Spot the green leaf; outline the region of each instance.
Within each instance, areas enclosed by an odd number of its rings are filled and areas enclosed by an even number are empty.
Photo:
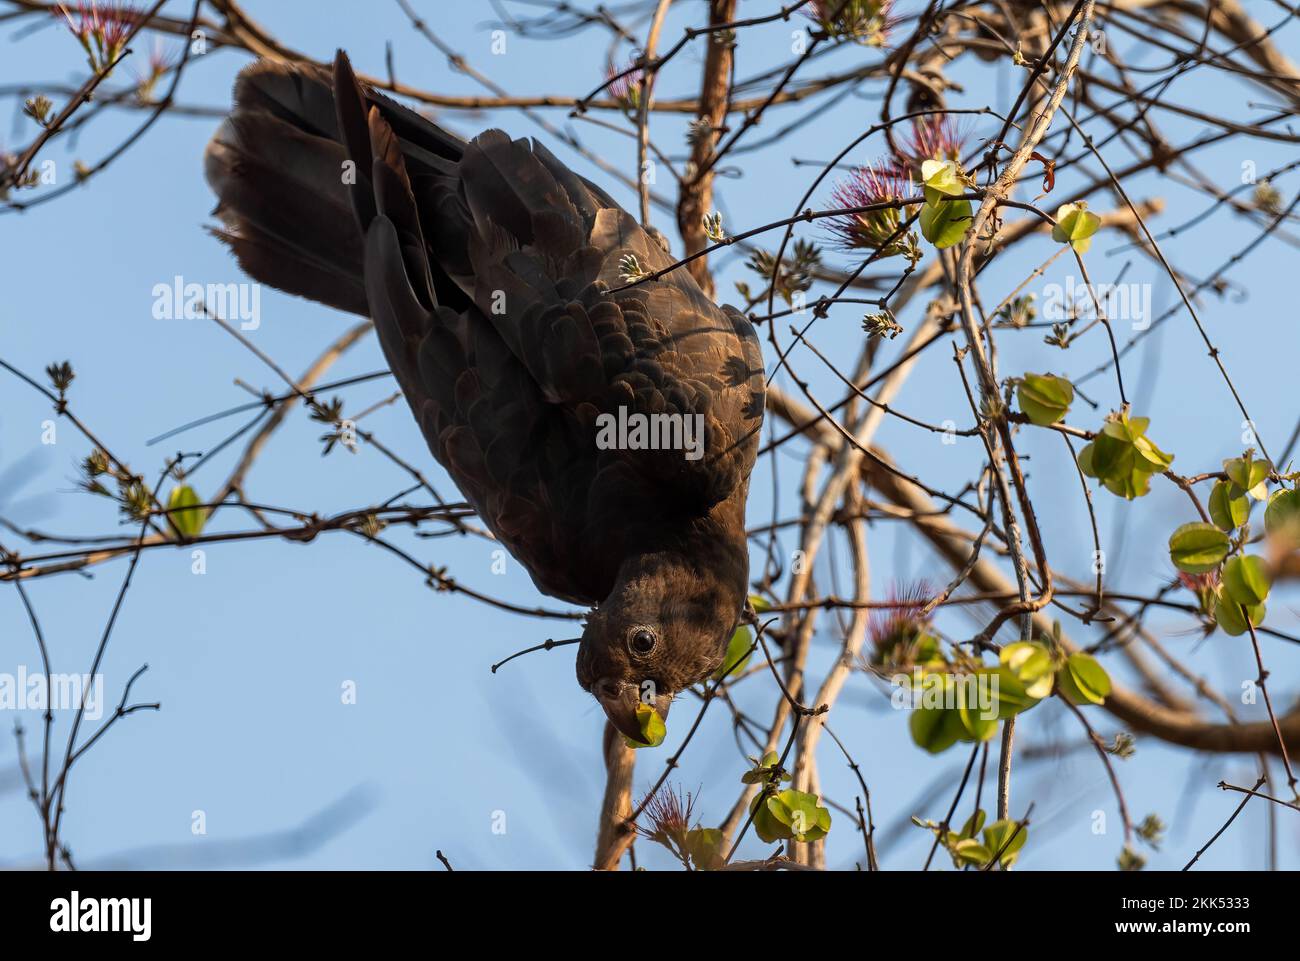
[[[993,853],[986,845],[967,837],[951,844],[949,848],[955,863],[959,866],[966,864],[982,867],[991,860]]]
[[[726,677],[734,679],[743,673],[750,659],[752,652],[751,648],[753,643],[750,630],[746,625],[741,625],[736,629],[731,638],[722,662],[712,676],[713,681],[719,681]]]
[[[1113,414],[1108,417],[1102,429],[1102,433],[1115,439],[1131,443],[1145,434],[1149,426],[1150,419],[1145,417],[1132,417],[1122,412],[1117,415]]]
[[[1087,464],[1084,473],[1105,480],[1109,478],[1126,476],[1133,471],[1136,460],[1133,444],[1127,439],[1116,439],[1103,432],[1084,448]],[[1084,456],[1080,457],[1080,464],[1084,467]]]
[[[685,849],[695,867],[700,870],[715,870],[721,866],[725,857],[723,846],[725,838],[721,830],[714,828],[695,828],[687,832],[685,840]]]
[[[1077,460],[1081,471],[1087,476],[1095,478],[1099,478],[1100,476],[1094,463],[1095,443],[1090,441],[1080,450]]]
[[[985,823],[986,819],[986,814],[982,807],[968,818],[958,836],[963,839],[968,838],[972,838],[981,830]]]
[[[831,822],[829,809],[818,806],[818,796],[792,789],[787,789],[766,798],[766,807],[775,819],[789,829],[788,837],[799,842],[809,842],[824,838],[829,831]]]
[[[927,206],[937,206],[944,196],[960,196],[967,188],[966,180],[960,165],[951,160],[943,160],[927,159],[921,165],[921,178]]]
[[[1136,461],[1136,466],[1150,473],[1159,473],[1168,469],[1172,463],[1174,456],[1161,451],[1148,437],[1140,436],[1133,440],[1133,445]]]
[[[939,641],[934,636],[927,633],[922,633],[911,643],[911,655],[916,665],[940,665],[944,663]]]
[[[1019,851],[1023,848],[1028,836],[1028,826],[1018,826],[1016,820],[1002,819],[989,825],[983,832],[985,846],[990,851],[986,862],[998,855],[1000,865],[1004,870],[1009,869],[1017,859]]]
[[[1271,535],[1288,537],[1293,541],[1300,542],[1300,491],[1293,489],[1280,489],[1271,496],[1265,511],[1265,530]]]
[[[1106,478],[1103,482],[1103,486],[1112,493],[1129,500],[1144,496],[1149,492],[1151,473],[1136,467],[1131,470],[1113,477]]]
[[[1217,481],[1213,488],[1209,500],[1209,513],[1215,525],[1225,532],[1233,530],[1245,523],[1248,517],[1251,505],[1249,500],[1235,484],[1225,481]]]
[[[1101,225],[1101,218],[1086,209],[1086,204],[1081,202],[1065,204],[1058,208],[1056,215],[1057,224],[1052,231],[1052,239],[1059,243],[1070,243],[1076,252],[1085,253],[1089,249],[1092,237]]]
[[[1037,706],[1043,698],[1032,692],[1009,668],[999,667],[997,670],[999,684],[997,698],[999,720],[1005,720]],[[1043,697],[1050,693],[1054,679],[1052,673],[1032,684],[1032,690],[1035,692],[1044,691]]]
[[[967,736],[962,740],[986,741],[997,731],[999,717],[999,704],[993,690],[993,684],[989,679],[997,675],[996,670],[980,672],[963,677],[956,685],[957,703],[956,712]],[[983,699],[988,701],[987,707],[979,702]]]
[[[1000,661],[1022,685],[1023,692],[1029,698],[1040,699],[1049,695],[1052,689],[1055,667],[1051,653],[1044,644],[1037,642],[1014,642],[1003,647],[999,655]]]
[[[972,206],[970,200],[940,201],[936,204],[927,204],[921,209],[920,220],[922,235],[938,249],[945,249],[959,243],[972,224]]]
[[[186,483],[172,489],[168,502],[168,521],[179,536],[188,540],[200,535],[208,516],[207,510],[198,507],[202,502],[193,488]]]
[[[1044,375],[1026,373],[1017,388],[1020,409],[1029,419],[1031,423],[1041,426],[1046,426],[1060,421],[1068,412],[1074,397],[1074,388],[1068,380],[1048,374]]]
[[[1187,573],[1203,573],[1216,569],[1227,555],[1230,545],[1227,534],[1212,524],[1201,522],[1193,522],[1179,526],[1169,538],[1169,548],[1171,559],[1177,568]]]
[[[1215,618],[1218,625],[1229,636],[1240,636],[1248,631],[1247,617],[1249,617],[1250,624],[1257,627],[1262,623],[1266,615],[1266,606],[1262,603],[1245,607],[1243,616],[1243,607],[1223,590],[1216,601]]]
[[[754,768],[742,775],[741,782],[747,784],[764,783],[771,781],[775,772],[778,783],[792,780],[792,775],[783,769],[779,769],[780,759],[779,755],[774,751],[766,753],[761,760],[752,758],[756,765]]]
[[[1267,496],[1267,486],[1266,481],[1273,469],[1272,464],[1266,459],[1255,459],[1253,450],[1247,450],[1242,457],[1223,461],[1224,470],[1231,482],[1257,500],[1264,500]]]
[[[1111,682],[1107,673],[1098,661],[1090,655],[1082,652],[1077,652],[1070,655],[1065,664],[1057,673],[1057,681],[1060,692],[1072,703],[1077,705],[1087,703],[1102,704],[1111,691]]]
[[[1255,556],[1233,556],[1224,565],[1222,573],[1222,585],[1229,598],[1239,604],[1248,607],[1262,603],[1268,597],[1270,586],[1270,577],[1265,563],[1262,558]]]
[[[944,708],[917,707],[909,719],[909,728],[915,743],[930,753],[935,754],[941,753],[966,735],[966,729],[957,711]]]
[[[751,802],[750,809],[753,815],[753,826],[760,839],[766,843],[772,843],[778,840],[787,840],[792,838],[793,834],[788,824],[779,820],[768,806],[767,801],[775,799],[771,796],[759,792]]]
[[[641,734],[642,741],[638,742],[624,735],[624,740],[628,747],[635,749],[660,746],[666,736],[666,727],[662,718],[652,705],[642,702],[637,705],[636,716]]]

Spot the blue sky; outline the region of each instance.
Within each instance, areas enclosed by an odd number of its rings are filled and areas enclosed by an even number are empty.
[[[66,839],[80,865],[432,868],[442,848],[459,868],[583,868],[590,862],[604,769],[598,752],[603,715],[573,681],[572,648],[530,656],[494,675],[489,664],[547,637],[576,632],[564,621],[531,620],[426,588],[418,574],[375,548],[336,532],[308,544],[264,541],[211,546],[205,575],[192,574],[189,550],[152,551],[142,559],[103,664],[108,698],[146,661],[135,698],[163,703],[119,723],[76,767],[67,798]],[[169,453],[210,449],[239,423],[220,421],[151,448],[145,441],[173,426],[248,400],[234,379],[278,391],[268,368],[209,321],[153,318],[151,289],[177,275],[207,284],[242,280],[232,259],[204,230],[214,201],[201,175],[203,149],[216,119],[171,117],[85,188],[22,215],[0,214],[0,357],[33,374],[52,361],[71,359],[75,411],[138,471],[153,476]],[[1262,435],[1273,451],[1284,446],[1295,420],[1293,248],[1273,242],[1233,269],[1229,294],[1199,307]],[[885,867],[917,867],[929,836],[905,823],[912,814],[940,819],[966,756],[961,748],[932,758],[909,740],[905,716],[858,674],[831,717],[868,778]],[[1184,312],[1124,361],[1125,382],[1152,435],[1186,473],[1217,469],[1220,459],[1241,454],[1241,418]],[[0,380],[0,509],[18,524],[71,534],[116,533],[119,518],[109,502],[75,491],[76,464],[88,453],[84,440],[64,421],[54,444],[41,444],[48,404],[7,375]],[[1111,868],[1122,844],[1115,806],[1103,769],[1090,750],[1016,765],[1012,811],[1037,801],[1022,868]],[[287,44],[323,60],[344,45],[361,71],[384,73],[385,41],[403,82],[450,93],[481,93],[412,30],[395,3],[249,1],[247,8]],[[1148,852],[1152,867],[1179,867],[1220,825],[1236,799],[1214,789],[1218,781],[1252,784],[1255,759],[1168,749],[1140,737],[1137,757],[1116,764],[1136,818],[1155,811],[1171,827],[1162,852]],[[320,426],[297,409],[249,476],[248,497],[262,502],[330,513],[380,502],[407,486],[406,474],[364,446],[321,457]],[[786,141],[727,161],[718,206],[732,232],[786,216],[817,168],[795,167],[790,157],[826,159],[877,117],[879,87],[847,98]],[[605,38],[594,31],[561,41],[508,40],[505,54],[493,55],[488,3],[418,4],[435,29],[510,92],[583,95],[603,79]],[[1171,573],[1164,541],[1189,516],[1186,499],[1166,483],[1133,505],[1095,494],[1112,572],[1108,584],[1153,591]],[[122,561],[29,584],[59,671],[86,671],[126,567]],[[1093,546],[1074,468],[1057,439],[1030,430],[1021,439],[1051,558],[1066,574],[1088,578]],[[271,290],[263,290],[261,327],[248,336],[288,372],[300,373],[354,318]],[[418,539],[397,531],[393,541],[462,582],[515,603],[563,607],[538,595],[517,562],[492,572],[492,545],[476,538]],[[723,710],[711,710],[673,782],[699,793],[698,813],[719,822],[738,795],[744,763]],[[12,26],[0,30],[0,85],[33,80],[77,84],[85,76],[80,50],[62,28],[50,26],[15,41]],[[934,435],[887,418],[878,440],[899,462],[955,491],[977,472],[982,456],[977,439],[943,447]],[[1152,615],[1166,645],[1231,697],[1254,671],[1247,640],[1216,634],[1204,642],[1177,613]],[[0,864],[26,864],[40,858],[39,823],[21,790],[15,789],[13,716],[0,716]],[[971,422],[947,346],[935,347],[897,398],[897,407],[928,422]],[[873,594],[882,598],[894,582],[949,579],[927,548],[889,521],[871,527]],[[1083,339],[1066,354],[1042,343],[1041,331],[1006,332],[1000,343],[1002,372],[1081,374],[1105,357],[1103,337]],[[1166,253],[1194,278],[1216,270],[1256,228],[1224,211],[1165,245]],[[1289,162],[1288,144],[1243,141],[1195,154],[1199,173],[1222,190],[1240,185],[1244,162],[1262,172]],[[1175,101],[1239,119],[1258,115],[1269,98],[1235,82],[1194,73],[1170,86]],[[1157,314],[1175,301],[1167,278],[1101,234],[1087,258],[1094,280],[1149,283]],[[455,489],[434,462],[403,403],[377,409],[362,425],[426,472],[446,497]],[[1266,847],[1265,805],[1255,802],[1201,863],[1218,869],[1262,866]],[[199,57],[185,76],[178,98],[187,105],[226,106],[234,74],[248,58],[225,50]],[[568,162],[634,209],[634,197],[517,113],[438,116],[464,135],[498,124],[513,135],[542,136]],[[102,118],[74,138],[62,138],[47,153],[69,177],[74,159],[98,160],[143,118],[129,111]],[[950,107],[1006,107],[1020,79],[1009,69],[959,67]],[[0,590],[0,674],[40,665],[21,604],[13,589]],[[1056,250],[1047,237],[1033,239],[981,277],[981,294],[996,301]],[[1207,203],[1171,177],[1143,176],[1127,184],[1134,198],[1164,196],[1167,211],[1156,230],[1203,211]],[[795,25],[775,23],[743,38],[741,77],[785,61]],[[854,357],[862,342],[861,307],[837,307],[810,335],[821,351]],[[1081,741],[1072,717],[1051,702],[1024,717],[1018,743]],[[689,725],[690,706],[675,710],[667,742],[638,760],[638,792],[658,774]],[[823,792],[852,807],[856,783],[831,742],[822,741]],[[1294,647],[1269,640],[1275,700],[1282,710],[1296,698]],[[595,150],[628,171],[635,169],[632,140],[580,123],[574,129]],[[665,70],[658,93],[687,96],[699,76],[700,48],[692,47]],[[827,848],[831,865],[851,866],[862,845],[847,818],[837,814]],[[1069,419],[1094,428],[1117,402],[1113,380],[1097,378],[1084,389],[1102,405],[1095,414],[1079,403]],[[330,372],[331,379],[384,366],[372,336]],[[794,354],[822,399],[840,398],[834,377],[810,353]],[[1127,64],[1153,67],[1165,56],[1122,35],[1108,38]],[[1284,867],[1300,866],[1296,817],[1281,818],[1277,848]],[[1298,625],[1294,592],[1271,598],[1268,624],[1293,633]],[[353,413],[392,393],[391,380],[340,391]],[[751,520],[770,517],[771,462],[756,469]],[[26,145],[34,129],[16,110],[0,122],[0,145]],[[1185,143],[1208,129],[1195,121],[1156,115],[1170,143]],[[751,277],[737,257],[716,260],[721,297]],[[767,717],[773,692],[751,681],[738,691],[738,703]],[[813,646],[812,678],[832,663],[839,643],[824,629]],[[880,54],[850,47],[817,63],[810,77]],[[776,459],[786,516],[800,461],[788,453]],[[232,450],[193,480],[201,495],[223,479],[234,461]],[[655,136],[672,153],[680,153],[682,121],[656,118]],[[803,108],[774,112],[751,139],[766,138]],[[700,6],[684,3],[663,35],[671,42]],[[956,637],[979,629],[959,612],[938,623]],[[1060,282],[1072,271],[1062,257],[1029,290]],[[926,308],[920,297],[899,318],[909,328]],[[1108,714],[1089,714],[1108,739],[1118,728]],[[1131,159],[1120,142],[1106,148],[1114,167]],[[850,159],[864,162],[884,151],[871,141]],[[231,511],[213,529],[239,529],[246,521]],[[1094,834],[1094,811],[1106,811],[1109,830]],[[194,835],[194,812],[204,812],[207,835]],[[340,703],[347,682],[355,682],[356,704]],[[665,862],[642,843],[642,859],[653,866]],[[36,712],[15,712],[34,734]],[[754,3],[754,14],[776,9],[776,0]],[[741,853],[766,851],[751,835]],[[1262,717],[1262,707],[1241,707],[1243,717]]]

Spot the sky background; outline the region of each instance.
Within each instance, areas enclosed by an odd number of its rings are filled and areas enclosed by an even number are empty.
[[[599,748],[604,715],[573,680],[573,647],[527,657],[492,675],[488,666],[518,648],[576,633],[570,622],[525,618],[427,588],[416,571],[358,539],[334,532],[305,545],[272,540],[209,546],[204,576],[192,574],[189,549],[149,551],[141,561],[104,660],[106,698],[115,704],[126,678],[148,662],[132,696],[163,707],[122,720],[73,770],[64,835],[81,867],[432,868],[439,848],[460,868],[585,868],[590,862],[604,773]],[[202,176],[202,152],[216,119],[169,117],[88,186],[24,214],[0,213],[0,357],[33,375],[65,358],[76,367],[71,406],[133,469],[152,477],[170,453],[212,448],[242,421],[220,420],[151,448],[149,437],[250,399],[234,380],[279,391],[276,375],[209,320],[155,320],[152,287],[178,276],[205,284],[243,280],[229,255],[205,230],[214,200]],[[1012,812],[1037,802],[1022,869],[1113,868],[1123,837],[1105,772],[1065,709],[1048,702],[1023,718],[1016,737],[1023,750],[1059,741],[1073,749],[1017,760]],[[1228,295],[1203,301],[1200,312],[1270,450],[1281,451],[1295,423],[1295,248],[1273,240],[1232,270]],[[856,673],[831,717],[870,785],[883,866],[914,869],[923,861],[930,835],[906,823],[911,815],[941,819],[967,755],[962,746],[934,758],[915,747],[883,687]],[[1243,450],[1241,418],[1184,312],[1125,359],[1126,386],[1155,439],[1184,474],[1213,469]],[[0,514],[57,533],[124,534],[112,503],[76,491],[77,466],[89,446],[64,420],[52,445],[40,443],[50,405],[6,373],[0,379]],[[396,4],[249,0],[247,10],[287,44],[325,61],[344,45],[360,71],[382,75],[387,41],[401,81],[444,93],[482,93],[412,30]],[[1115,763],[1134,819],[1156,812],[1170,827],[1161,852],[1145,851],[1153,868],[1181,867],[1237,804],[1216,782],[1254,783],[1253,757],[1192,755],[1140,736],[1135,758]],[[327,514],[381,502],[407,486],[407,476],[371,447],[320,457],[322,427],[297,408],[250,473],[249,499]],[[879,116],[879,83],[841,100],[785,142],[728,158],[717,202],[730,233],[787,216],[817,169],[792,165],[791,157],[826,160]],[[607,33],[593,30],[557,42],[509,37],[504,55],[490,51],[496,17],[488,2],[415,3],[446,40],[513,94],[583,95],[603,79]],[[1095,494],[1112,587],[1153,592],[1170,574],[1167,533],[1192,518],[1184,495],[1162,482],[1135,504]],[[59,671],[86,671],[126,569],[123,561],[28,583]],[[1076,578],[1089,578],[1093,544],[1075,470],[1050,432],[1024,431],[1020,441],[1053,564]],[[295,375],[356,318],[264,288],[255,345]],[[697,815],[716,825],[735,801],[745,767],[724,709],[714,706],[672,781],[698,794]],[[538,594],[517,562],[494,574],[491,543],[470,537],[426,540],[390,530],[393,541],[471,587],[520,604],[565,607]],[[80,49],[60,25],[0,24],[0,87],[27,81],[79,84],[86,74]],[[14,720],[39,732],[37,712],[0,711],[0,865],[39,862],[40,825],[17,780]],[[1187,616],[1163,611],[1148,622],[1175,653],[1232,699],[1254,671],[1247,638],[1201,637]],[[944,447],[935,435],[888,417],[877,439],[904,467],[953,492],[977,472],[984,452],[975,438]],[[870,528],[873,596],[921,578],[943,585],[951,572],[901,526],[881,521]],[[897,398],[897,408],[929,422],[971,423],[947,345],[935,345]],[[1106,356],[1100,329],[1063,354],[1033,330],[1000,334],[1002,374],[1033,370],[1077,377]],[[1164,247],[1193,278],[1205,277],[1256,235],[1251,223],[1222,211]],[[1242,121],[1265,113],[1268,96],[1215,74],[1193,73],[1170,86],[1169,99]],[[1293,145],[1248,140],[1196,153],[1195,168],[1223,190],[1240,186],[1244,162],[1262,172],[1294,160]],[[496,124],[516,136],[541,136],[559,156],[635,210],[633,194],[517,113],[441,113],[439,119],[466,136]],[[1157,315],[1174,301],[1168,280],[1106,232],[1087,256],[1094,280],[1149,283]],[[139,112],[112,112],[48,150],[63,182],[76,158],[94,163],[144,118]],[[401,403],[370,414],[362,425],[458,499]],[[1267,845],[1266,805],[1255,802],[1201,862],[1207,868],[1262,867]],[[245,54],[216,50],[193,61],[177,95],[183,104],[222,108]],[[1009,68],[960,65],[949,106],[1007,108],[1021,78]],[[35,644],[15,590],[0,590],[0,673],[40,670]],[[742,78],[787,61],[795,24],[776,23],[743,34],[737,67]],[[984,302],[999,301],[1056,249],[1039,236],[980,277]],[[1128,183],[1133,198],[1164,197],[1163,229],[1201,212],[1208,203],[1172,179],[1151,174]],[[830,357],[854,358],[862,345],[861,307],[839,306],[809,336]],[[695,714],[688,698],[674,711],[666,744],[638,756],[637,795],[651,785]],[[1280,712],[1297,696],[1295,646],[1264,642]],[[820,753],[823,792],[852,808],[857,783],[828,738]],[[588,123],[571,128],[620,170],[634,170],[634,142]],[[688,96],[697,83],[703,46],[694,44],[662,73],[659,96]],[[1077,401],[1069,422],[1093,429],[1118,402],[1113,379],[1096,378],[1083,387],[1099,410]],[[827,863],[850,868],[862,850],[849,818],[835,814]],[[1112,33],[1107,40],[1129,66],[1158,67],[1168,56],[1132,37]],[[369,335],[327,375],[334,380],[385,366]],[[800,75],[808,78],[879,58],[880,52],[850,46],[818,60]],[[810,353],[793,358],[824,402],[841,397],[840,386]],[[338,391],[353,414],[385,398],[395,389],[387,379]],[[771,517],[771,459],[763,460],[752,481],[751,521]],[[35,130],[10,97],[0,145],[22,148]],[[1296,632],[1296,593],[1279,589],[1269,603],[1269,626]],[[1279,864],[1300,867],[1300,820],[1278,821]],[[839,647],[825,616],[809,662],[816,684]],[[754,280],[735,255],[715,260],[720,296],[735,301],[734,280]],[[191,480],[202,495],[224,479],[242,445],[235,445]],[[792,448],[776,460],[786,517],[802,463]],[[1210,128],[1158,113],[1155,121],[1172,144],[1189,142]],[[770,717],[771,684],[744,683],[736,699],[758,717]],[[652,133],[668,153],[682,154],[682,120],[656,116]],[[682,0],[665,27],[666,45],[702,16],[702,4]],[[749,141],[764,141],[808,106],[776,109]],[[938,625],[960,638],[979,629],[964,613],[944,613]],[[1027,290],[1064,282],[1071,269],[1063,257]],[[1096,708],[1089,719],[1108,740],[1120,727]],[[209,529],[242,529],[244,517],[228,510]],[[778,0],[748,0],[747,16],[775,11]],[[876,138],[850,157],[864,163],[884,150]],[[927,303],[919,297],[899,318],[910,329]],[[1120,142],[1104,148],[1114,167],[1132,158]],[[641,862],[658,867],[667,859],[641,843]],[[1297,49],[1294,24],[1278,35],[1281,49]],[[767,853],[751,832],[740,855]],[[344,683],[356,683],[357,704],[340,703]],[[899,354],[903,337],[882,348],[882,364]],[[1290,175],[1276,181],[1287,201],[1297,188]],[[680,251],[670,215],[654,214]],[[996,132],[985,120],[970,126],[975,139]],[[1106,812],[1107,832],[1094,834],[1094,811]],[[196,811],[206,816],[206,836],[190,829]],[[189,3],[167,3],[164,12],[186,17]],[[1263,705],[1239,708],[1244,718],[1263,718]],[[562,109],[545,117],[571,127]]]

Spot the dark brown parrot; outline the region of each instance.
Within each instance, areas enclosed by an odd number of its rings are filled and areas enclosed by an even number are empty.
[[[709,301],[685,268],[629,286],[627,273],[660,271],[674,260],[602,190],[570,171],[542,145],[488,129],[468,143],[359,83],[341,51],[331,73],[313,66],[255,62],[236,81],[233,111],[206,148],[206,177],[217,195],[222,237],[249,275],[281,290],[373,319],[382,350],[434,454],[490,529],[546,594],[591,606],[577,655],[577,679],[600,703],[617,730],[641,741],[637,706],[650,703],[664,717],[673,696],[717,670],[746,600],[748,568],[744,507],[764,409],[764,368],[756,333],[741,312]],[[600,443],[611,422],[631,424],[648,423],[703,426],[696,449],[632,449],[631,435]]]

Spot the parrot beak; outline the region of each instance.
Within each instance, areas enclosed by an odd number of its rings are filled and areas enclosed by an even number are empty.
[[[607,679],[593,684],[593,690],[610,723],[621,733],[633,741],[644,743],[637,711],[642,702],[638,688],[634,685]],[[662,720],[666,721],[672,697],[665,694],[659,694],[654,699],[653,706]]]

